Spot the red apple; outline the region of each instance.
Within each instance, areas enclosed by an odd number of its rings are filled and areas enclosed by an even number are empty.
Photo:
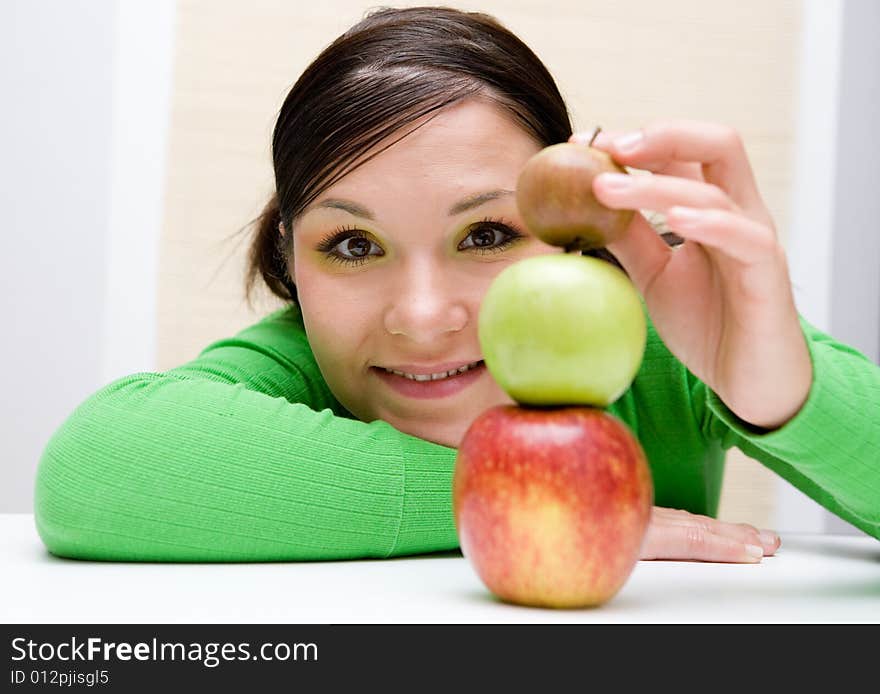
[[[598,408],[584,407],[535,408],[503,404],[486,410],[471,424],[457,452],[453,484],[453,511],[462,550],[488,589],[504,601],[525,605],[562,608],[596,606],[609,600],[623,585],[637,562],[653,504],[653,486],[650,470],[640,444],[622,421]]]

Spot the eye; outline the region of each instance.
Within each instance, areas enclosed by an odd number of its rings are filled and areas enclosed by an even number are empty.
[[[381,250],[376,243],[362,236],[352,236],[338,243],[334,248],[341,256],[351,259],[363,258],[371,254],[371,250],[375,248],[381,253]]]
[[[328,259],[341,263],[358,264],[365,262],[369,256],[379,256],[384,255],[384,251],[361,230],[343,227],[336,230],[318,244],[317,249],[327,255]]]
[[[506,248],[519,239],[525,236],[513,226],[497,219],[485,219],[471,227],[470,233],[458,244],[458,250],[468,250],[472,249],[478,252],[498,252]]]

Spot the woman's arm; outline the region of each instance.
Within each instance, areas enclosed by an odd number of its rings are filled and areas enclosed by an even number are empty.
[[[809,350],[814,376],[807,399],[796,415],[780,428],[769,431],[756,428],[737,417],[716,394],[701,384],[695,389],[695,407],[699,410],[706,436],[721,440],[724,448],[736,447],[764,464],[821,505],[873,537],[880,538],[880,368],[856,350],[819,331],[801,318],[801,323]]]
[[[691,388],[706,444],[738,445],[823,505],[876,537],[880,532],[880,375],[876,366],[861,355],[808,328],[797,313],[786,258],[771,215],[760,194],[741,136],[728,126],[690,121],[659,122],[629,134],[601,133],[592,144],[609,152],[620,164],[653,172],[650,176],[600,175],[593,181],[593,191],[606,207],[663,212],[667,226],[685,241],[671,250],[642,215],[637,213],[624,238],[608,245],[642,294],[659,336],[692,375]]]
[[[384,422],[363,423],[334,413],[344,411],[333,400],[319,375],[301,330],[276,314],[233,339],[215,344],[193,362],[163,374],[136,374],[110,384],[84,402],[51,438],[39,464],[35,492],[35,518],[39,534],[52,554],[83,559],[134,561],[277,561],[380,557],[452,549],[458,546],[451,510],[451,482],[456,451],[403,434]]]

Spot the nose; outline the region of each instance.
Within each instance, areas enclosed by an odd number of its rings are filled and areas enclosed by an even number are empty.
[[[463,330],[469,319],[469,311],[460,287],[456,288],[453,280],[443,267],[424,264],[413,264],[401,274],[401,281],[393,288],[394,295],[388,297],[388,303],[383,316],[384,327],[391,335],[402,335],[414,342],[429,345],[448,335]]]

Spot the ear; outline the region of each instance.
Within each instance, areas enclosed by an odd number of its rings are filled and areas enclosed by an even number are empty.
[[[287,265],[287,271],[291,281],[295,286],[295,278],[293,258],[293,248],[291,243],[290,254]],[[279,233],[282,238],[284,238],[286,234],[286,229],[284,225],[283,221],[279,221],[278,228]]]

